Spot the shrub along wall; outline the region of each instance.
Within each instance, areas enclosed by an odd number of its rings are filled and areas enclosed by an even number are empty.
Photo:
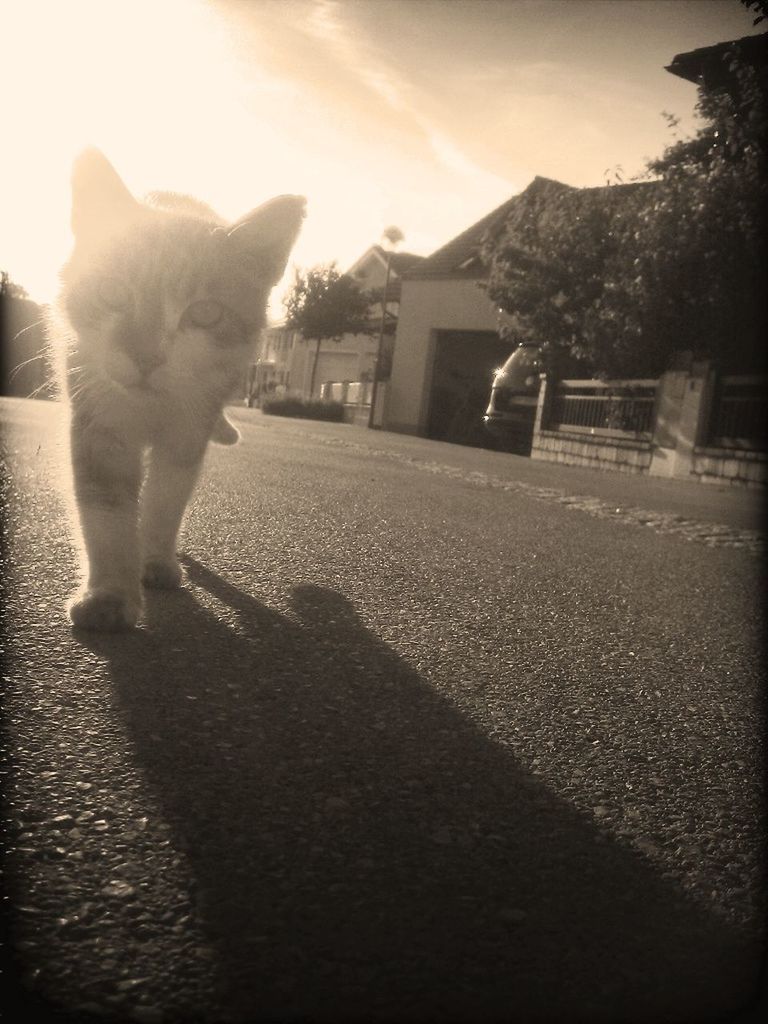
[[[265,398],[262,402],[262,412],[269,415],[276,415],[288,417],[303,418],[339,422],[344,422],[344,406],[341,402],[314,400],[308,400],[291,396],[279,398],[275,397]]]

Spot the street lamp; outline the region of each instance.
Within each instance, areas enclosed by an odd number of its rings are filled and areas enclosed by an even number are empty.
[[[386,248],[387,257],[385,283],[382,294],[381,307],[382,307],[376,359],[375,359],[368,427],[370,429],[374,428],[374,420],[378,387],[379,370],[381,365],[386,314],[387,300],[387,294],[390,280],[392,248]],[[403,240],[404,236],[401,230],[395,226],[389,226],[381,235],[393,246]]]

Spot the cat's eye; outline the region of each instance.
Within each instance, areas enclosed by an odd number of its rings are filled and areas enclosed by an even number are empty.
[[[123,282],[116,278],[103,278],[98,283],[98,294],[101,301],[109,308],[115,310],[123,310],[129,305],[131,296],[129,289]]]
[[[222,317],[224,312],[223,306],[217,300],[202,300],[192,303],[186,310],[186,317],[196,326],[203,328],[210,328],[218,324]]]

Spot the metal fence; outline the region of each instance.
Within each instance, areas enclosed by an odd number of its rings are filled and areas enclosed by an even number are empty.
[[[768,407],[768,376],[725,376],[720,378],[715,386],[709,420],[706,444],[713,447],[752,449],[764,451],[768,450],[768,419],[765,414]]]
[[[547,429],[561,429],[586,434],[650,439],[652,433],[658,380],[564,380],[557,383],[550,400],[546,425]]]

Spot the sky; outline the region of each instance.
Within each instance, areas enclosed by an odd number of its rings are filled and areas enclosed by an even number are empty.
[[[0,68],[3,108],[3,156],[0,162],[0,265],[39,302],[51,301],[69,245],[69,177],[73,157],[88,144],[100,147],[136,196],[163,188],[198,196],[232,221],[275,194],[305,194],[309,212],[287,275],[277,287],[270,312],[277,319],[293,267],[335,262],[345,270],[394,224],[405,234],[401,249],[427,256],[540,175],[576,186],[602,185],[617,172],[627,181],[673,141],[662,112],[679,117],[681,135],[695,130],[696,88],[664,70],[677,53],[759,32],[751,13],[734,0],[12,0],[3,5]]]

